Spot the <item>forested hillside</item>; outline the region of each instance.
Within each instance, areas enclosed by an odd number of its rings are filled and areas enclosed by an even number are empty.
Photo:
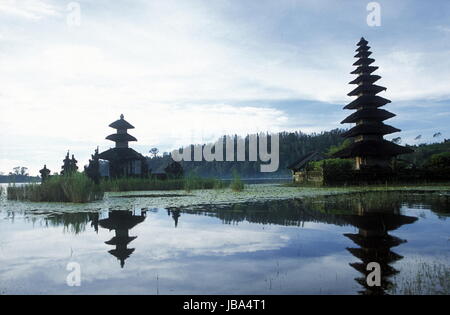
[[[185,174],[194,173],[203,177],[217,177],[226,178],[231,177],[233,171],[237,171],[241,176],[245,178],[276,177],[289,176],[290,172],[287,168],[287,166],[299,159],[303,155],[312,151],[320,151],[325,152],[332,146],[340,145],[344,140],[340,135],[345,131],[340,129],[336,129],[330,131],[318,133],[307,134],[300,132],[282,132],[279,136],[280,143],[279,158],[280,164],[277,172],[271,173],[260,173],[260,161],[252,162],[248,160],[248,147],[249,136],[246,136],[246,162],[237,162],[236,157],[234,162],[188,162],[184,161],[181,163],[185,171]],[[153,172],[162,172],[164,168],[170,160],[170,156],[166,155],[162,157],[158,156],[149,159],[149,166]]]

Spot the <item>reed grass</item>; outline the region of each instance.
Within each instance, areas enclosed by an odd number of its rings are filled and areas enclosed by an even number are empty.
[[[35,183],[17,186],[14,184],[7,186],[7,199],[10,200],[29,201],[38,202],[65,202],[84,203],[102,199],[104,194],[103,190],[85,175],[77,172],[65,176],[55,175],[50,177],[44,182],[40,184]]]
[[[244,190],[245,186],[241,179],[239,174],[235,171],[234,170],[232,180],[230,184],[231,189],[236,192],[240,192]]]
[[[221,189],[227,186],[221,180],[210,178],[201,178],[197,176],[191,175],[185,178],[160,180],[151,178],[130,178],[107,179],[103,180],[97,185],[84,174],[79,172],[64,176],[54,175],[41,184],[35,183],[23,185],[10,184],[7,188],[7,199],[12,200],[42,202],[69,202],[80,203],[89,202],[102,199],[105,192],[148,191],[160,190],[164,191],[173,190],[185,190],[189,192],[193,190],[202,189]]]
[[[394,278],[394,286],[391,290],[390,294],[405,295],[450,295],[450,267],[448,263],[439,261],[433,262],[424,262],[422,261],[417,263],[415,268],[405,275]]]

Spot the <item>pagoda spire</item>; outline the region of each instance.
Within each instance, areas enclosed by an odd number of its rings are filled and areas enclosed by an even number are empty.
[[[130,129],[134,129],[134,126],[133,126],[124,119],[124,114],[120,114],[120,119],[115,121],[108,126],[117,130],[117,132],[106,137],[106,139],[115,142],[115,147],[118,148],[128,148],[128,142],[131,141],[137,141],[137,139],[129,134],[128,134],[127,130]]]
[[[358,60],[352,65],[358,67],[350,74],[356,74],[357,78],[348,83],[357,86],[347,96],[357,96],[356,99],[344,107],[344,109],[357,110],[341,122],[342,124],[349,123],[355,123],[355,126],[342,135],[346,138],[351,138],[354,140],[352,144],[344,149],[335,153],[333,156],[343,158],[355,158],[356,162],[356,169],[373,166],[384,167],[388,167],[392,158],[398,155],[413,152],[408,148],[397,145],[391,142],[384,140],[382,136],[401,131],[383,122],[397,115],[381,108],[392,101],[376,95],[381,92],[386,91],[385,87],[374,84],[382,77],[372,74],[379,68],[373,65],[375,59],[369,57],[372,53],[368,45],[368,41],[362,37],[357,44],[356,54],[354,57]]]

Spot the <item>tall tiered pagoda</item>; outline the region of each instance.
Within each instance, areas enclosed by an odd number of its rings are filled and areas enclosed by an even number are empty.
[[[355,279],[364,289],[360,294],[367,295],[384,295],[386,291],[392,287],[391,277],[400,272],[390,265],[404,257],[392,251],[391,249],[407,241],[391,235],[387,233],[393,231],[406,224],[412,224],[417,221],[417,218],[409,216],[401,215],[400,206],[369,207],[360,205],[356,215],[343,215],[342,218],[353,226],[358,228],[358,234],[343,234],[353,241],[359,247],[347,248],[350,253],[362,262],[349,263],[353,268],[360,272],[363,276]],[[368,263],[375,262],[380,265],[381,273],[381,282],[379,287],[375,286],[372,287],[367,284],[367,277],[373,270],[367,270]]]
[[[109,162],[109,176],[114,178],[118,177],[137,176],[148,176],[148,170],[147,159],[142,155],[131,148],[129,148],[129,142],[138,140],[127,132],[128,129],[134,129],[134,127],[124,119],[124,115],[122,114],[119,119],[110,124],[109,127],[116,129],[116,133],[107,136],[106,139],[115,142],[115,147],[103,152],[99,154],[99,159],[105,160]]]
[[[354,140],[352,144],[342,150],[335,153],[334,156],[341,158],[355,158],[357,170],[369,167],[376,167],[389,168],[392,158],[398,155],[414,152],[408,148],[393,143],[384,139],[382,136],[393,133],[401,131],[400,130],[382,122],[395,116],[395,114],[380,108],[392,101],[376,95],[387,88],[373,84],[382,77],[373,74],[379,67],[371,65],[376,61],[369,57],[372,53],[367,41],[363,38],[357,43],[357,47],[355,58],[359,58],[353,65],[357,67],[351,74],[356,74],[357,78],[349,83],[357,85],[355,89],[348,94],[348,96],[356,96],[358,98],[343,108],[346,109],[357,110],[340,123],[355,123],[355,126],[342,135],[346,138],[353,138]]]

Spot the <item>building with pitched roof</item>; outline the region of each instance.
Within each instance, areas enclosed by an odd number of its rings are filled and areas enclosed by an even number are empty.
[[[116,129],[116,133],[107,136],[106,139],[115,142],[115,147],[103,152],[99,154],[99,159],[109,161],[108,173],[107,176],[114,178],[122,177],[135,176],[143,177],[148,175],[148,166],[146,157],[129,147],[129,142],[138,140],[133,136],[128,133],[128,129],[135,129],[131,124],[124,119],[124,115],[122,114],[119,119],[110,124],[109,127]]]

